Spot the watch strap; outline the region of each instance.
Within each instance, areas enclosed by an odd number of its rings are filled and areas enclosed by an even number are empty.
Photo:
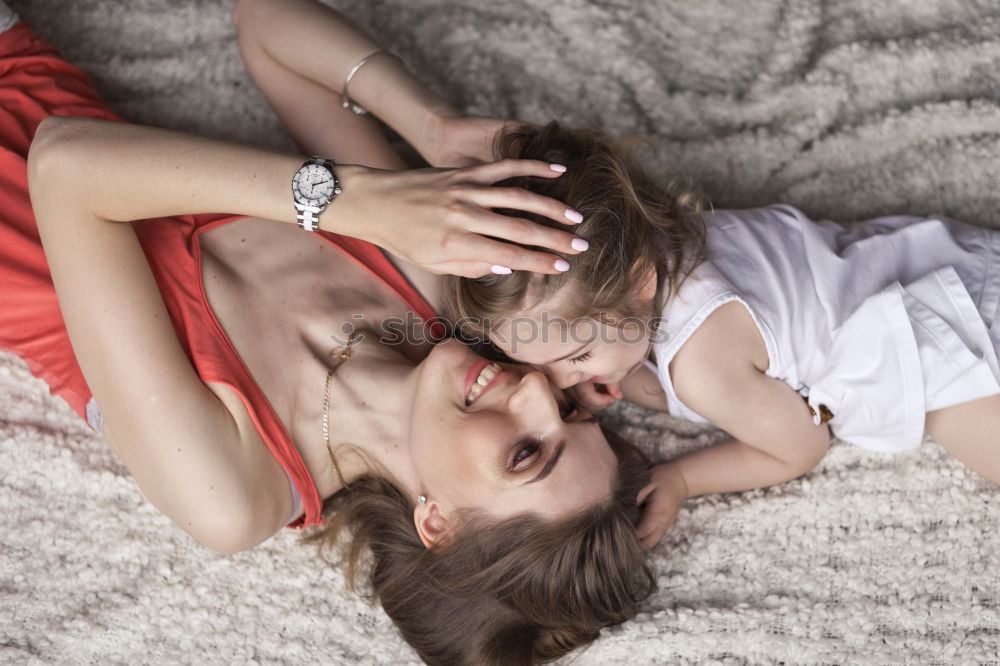
[[[296,202],[295,205],[297,212],[298,226],[305,231],[319,231],[319,220],[318,216],[326,206],[320,207],[312,206]]]

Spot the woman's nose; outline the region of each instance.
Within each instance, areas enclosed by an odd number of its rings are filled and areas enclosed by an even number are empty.
[[[511,411],[523,415],[537,418],[546,415],[559,413],[559,408],[549,386],[549,379],[541,371],[533,371],[524,375],[509,397],[508,405]]]

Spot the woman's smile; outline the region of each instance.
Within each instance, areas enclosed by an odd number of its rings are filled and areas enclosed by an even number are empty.
[[[495,384],[498,378],[504,375],[506,371],[502,369],[500,365],[482,358],[473,363],[466,375],[465,388],[465,402],[466,406],[470,405]]]

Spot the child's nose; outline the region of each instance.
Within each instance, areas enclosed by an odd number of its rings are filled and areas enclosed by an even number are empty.
[[[555,385],[564,390],[578,383],[573,381],[573,375],[580,374],[573,371],[569,371],[552,366],[547,366],[532,364],[532,368],[542,373]]]
[[[565,390],[579,383],[585,379],[584,374],[580,371],[569,369],[559,369],[557,370],[551,370],[550,373],[554,383],[561,389]]]

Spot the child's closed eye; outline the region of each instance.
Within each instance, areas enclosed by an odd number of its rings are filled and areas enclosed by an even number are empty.
[[[579,363],[584,362],[590,359],[592,355],[592,353],[588,351],[575,357],[569,359],[570,363],[576,364]]]

